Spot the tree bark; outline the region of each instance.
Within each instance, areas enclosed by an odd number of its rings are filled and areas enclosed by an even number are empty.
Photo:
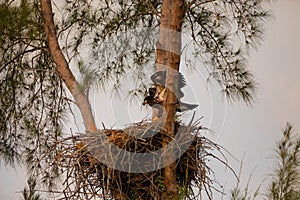
[[[80,88],[65,58],[59,45],[53,18],[52,6],[51,5],[51,0],[41,0],[41,8],[42,14],[44,21],[44,27],[47,39],[49,49],[53,62],[56,64],[58,73],[64,82],[70,92],[74,98],[77,105],[80,110],[82,116],[86,131],[91,132],[97,132],[97,128],[94,119],[91,108],[88,98]]]
[[[163,131],[165,135],[162,139],[163,148],[167,146],[170,141],[175,137],[174,129],[175,125],[174,121],[175,119],[175,108],[177,100],[176,96],[177,92],[178,74],[180,62],[181,46],[181,33],[182,25],[185,13],[185,0],[163,0],[162,5],[160,29],[159,33],[160,35],[159,41],[157,47],[156,64],[158,70],[166,70],[167,72],[165,84],[167,88],[166,97],[163,104],[164,110],[162,117],[163,123]],[[168,163],[174,161],[163,169],[163,176],[166,189],[161,199],[170,199],[174,200],[179,198],[178,191],[178,185],[176,179],[176,170],[175,155],[173,151],[167,155],[169,156],[163,158],[163,162]]]

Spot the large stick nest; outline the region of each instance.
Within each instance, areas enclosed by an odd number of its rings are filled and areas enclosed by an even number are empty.
[[[97,133],[91,133],[79,134],[68,139],[68,144],[65,148],[60,159],[60,166],[65,169],[64,196],[65,199],[152,199],[160,199],[165,188],[162,172],[165,166],[164,161],[174,157],[176,164],[177,182],[179,186],[180,195],[188,197],[190,199],[199,199],[199,196],[203,190],[210,193],[209,189],[210,181],[208,177],[209,171],[205,161],[208,154],[206,150],[217,146],[199,134],[202,128],[198,122],[186,126],[176,121],[175,128],[176,136],[172,138],[165,134],[160,123],[150,122],[144,122],[132,124],[123,130],[109,129],[105,129],[101,130]],[[167,148],[161,148],[167,143]]]

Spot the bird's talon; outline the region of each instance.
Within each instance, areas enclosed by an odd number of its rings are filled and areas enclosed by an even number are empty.
[[[156,122],[160,120],[159,119],[156,115],[156,117],[152,118],[152,122]]]

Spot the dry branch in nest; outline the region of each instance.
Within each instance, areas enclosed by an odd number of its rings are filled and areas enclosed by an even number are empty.
[[[66,178],[64,184],[64,199],[149,199],[157,200],[161,199],[161,195],[165,188],[162,173],[162,168],[167,165],[164,162],[164,156],[169,156],[171,151],[176,156],[177,172],[177,178],[180,194],[191,199],[198,199],[200,194],[204,189],[211,196],[209,188],[211,182],[208,176],[210,172],[205,161],[208,154],[207,150],[217,146],[204,137],[200,136],[199,132],[202,128],[197,120],[195,124],[183,125],[177,121],[175,130],[176,134],[175,136],[166,148],[162,148],[162,139],[163,133],[161,123],[145,122],[130,125],[123,130],[105,129],[93,134],[91,133],[80,134],[69,139],[69,145],[65,147],[61,161],[61,167],[64,168]]]

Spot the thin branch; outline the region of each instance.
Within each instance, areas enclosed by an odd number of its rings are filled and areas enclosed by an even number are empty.
[[[42,49],[40,48],[34,48],[32,49],[26,50],[18,54],[13,58],[8,61],[10,62],[5,63],[1,69],[0,68],[0,72],[1,74],[2,70],[4,70],[8,65],[12,63],[20,57],[24,55],[25,54],[33,52]]]
[[[208,0],[200,2],[197,4],[194,3],[196,2],[196,0],[194,0],[188,4],[188,8],[192,9],[193,9],[201,5],[212,2],[217,1],[215,0]],[[192,8],[190,7],[194,4],[196,5]]]

